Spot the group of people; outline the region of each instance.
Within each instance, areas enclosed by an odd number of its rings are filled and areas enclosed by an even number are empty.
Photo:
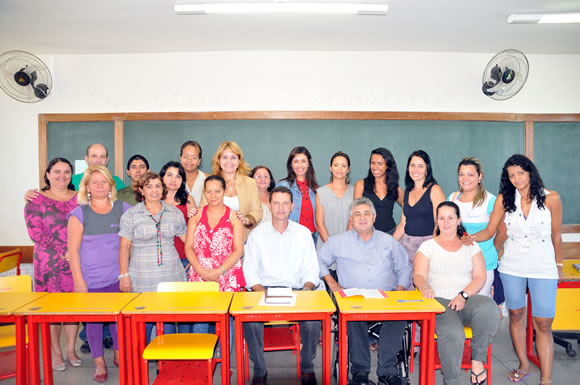
[[[181,146],[179,161],[166,162],[159,174],[150,171],[146,157],[134,154],[127,162],[126,173],[132,183],[127,187],[106,168],[108,157],[107,148],[97,143],[88,147],[85,159],[89,168],[82,174],[73,175],[72,165],[63,157],[50,160],[44,176],[45,185],[40,192],[32,190],[26,193],[25,219],[34,247],[35,291],[80,292],[156,291],[158,283],[169,281],[217,281],[221,291],[255,290],[282,286],[300,290],[327,289],[356,288],[391,290],[420,290],[425,298],[434,298],[447,308],[435,321],[444,384],[458,384],[464,339],[463,324],[473,328],[471,384],[484,384],[487,377],[483,363],[499,322],[497,307],[490,297],[495,270],[499,269],[510,314],[510,330],[520,365],[510,373],[510,381],[522,382],[531,371],[525,350],[525,287],[530,287],[542,383],[550,383],[553,355],[551,324],[555,314],[556,285],[562,270],[561,237],[562,206],[557,193],[546,189],[534,164],[523,155],[513,155],[504,163],[498,197],[484,190],[482,162],[472,157],[462,159],[457,170],[459,190],[446,197],[434,177],[429,155],[421,149],[410,154],[405,171],[405,189],[399,186],[399,174],[393,154],[382,146],[371,151],[367,177],[350,185],[350,157],[340,150],[330,158],[330,183],[319,187],[310,152],[303,145],[292,149],[286,162],[287,176],[277,183],[268,166],[249,167],[237,142],[223,141],[212,158],[210,175],[201,172],[202,149],[199,143],[190,140]],[[405,322],[382,322],[379,339],[377,376],[381,385],[401,384],[396,355],[401,348]],[[356,385],[369,384],[370,356],[366,322],[348,322],[348,334],[352,381]],[[51,325],[53,369],[61,370],[82,364],[74,349],[78,324]],[[301,325],[301,371],[303,384],[316,384],[313,362],[320,335],[319,321],[303,321]],[[244,323],[244,333],[254,368],[253,384],[267,384],[267,370],[263,352],[263,323]],[[87,336],[96,367],[94,379],[102,383],[108,378],[103,353],[103,324],[88,323]],[[208,324],[179,325],[179,332],[211,332]],[[392,216],[395,202],[403,208],[398,226]],[[61,327],[65,331],[67,346],[64,356],[59,345]],[[111,325],[110,333],[117,350],[116,327]],[[505,250],[498,268],[498,250]],[[176,332],[174,325],[167,325],[165,332]],[[148,339],[153,325],[147,325]]]

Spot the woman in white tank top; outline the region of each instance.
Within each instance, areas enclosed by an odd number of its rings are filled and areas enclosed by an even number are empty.
[[[536,343],[540,364],[541,377],[540,384],[550,384],[553,364],[553,340],[551,327],[555,312],[555,302],[558,279],[562,277],[561,225],[562,221],[562,205],[558,193],[545,189],[541,178],[535,165],[524,155],[513,155],[506,162],[503,168],[500,184],[500,190],[487,228],[473,235],[463,237],[463,242],[485,241],[494,234],[503,220],[508,233],[499,269],[510,314],[510,328],[513,344],[520,363],[519,367],[510,373],[509,377],[512,382],[521,382],[530,374],[530,366],[526,352],[525,333],[525,290],[528,286],[532,303],[532,317],[536,333]]]

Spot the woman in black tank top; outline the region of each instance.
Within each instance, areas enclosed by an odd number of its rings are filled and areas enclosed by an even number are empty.
[[[379,230],[393,235],[396,226],[393,216],[393,211],[394,203],[398,202],[402,207],[403,203],[403,191],[398,183],[399,177],[396,163],[392,154],[388,149],[381,147],[372,150],[369,162],[369,169],[367,177],[356,182],[354,192],[354,199],[365,197],[370,199],[373,203],[377,212],[374,228]]]
[[[401,220],[394,234],[394,238],[400,241],[402,246],[406,249],[412,264],[416,253],[422,242],[433,237],[435,222],[435,211],[438,204],[445,200],[444,193],[433,176],[430,158],[428,154],[422,150],[417,150],[410,155],[407,164],[405,179],[406,189],[405,188],[403,207],[401,216]]]

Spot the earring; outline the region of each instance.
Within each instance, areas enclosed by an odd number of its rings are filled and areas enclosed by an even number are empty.
[[[346,177],[346,183],[349,184],[350,182],[350,172],[351,171],[347,172]]]
[[[89,192],[87,192],[87,199],[90,204],[91,198],[91,193]]]
[[[112,194],[113,193],[109,192],[108,195],[109,200],[111,200]]]

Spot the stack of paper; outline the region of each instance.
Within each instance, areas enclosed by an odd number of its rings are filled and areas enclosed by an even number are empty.
[[[282,288],[268,288],[265,297],[265,302],[268,304],[290,304],[292,301],[292,289],[288,287]]]
[[[387,297],[386,293],[382,290],[374,289],[365,289],[351,288],[349,289],[342,289],[339,293],[343,298],[347,297],[358,296],[362,296],[365,298],[374,298],[381,299]]]

